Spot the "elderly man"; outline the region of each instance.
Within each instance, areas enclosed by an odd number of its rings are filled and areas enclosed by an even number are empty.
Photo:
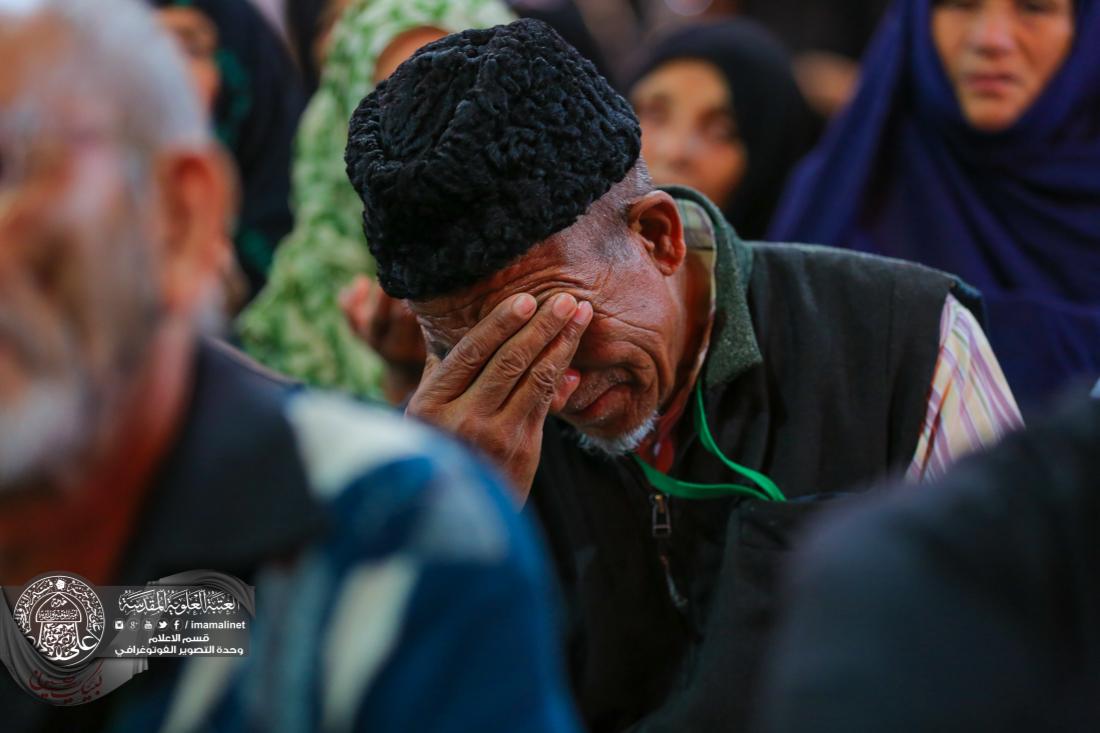
[[[559,677],[540,555],[495,480],[448,440],[397,418],[328,397],[294,390],[198,334],[226,246],[228,184],[177,52],[144,8],[126,0],[45,0],[0,6],[0,304],[0,584],[20,586],[42,572],[69,572],[100,584],[138,584],[183,571],[209,569],[237,575],[258,587],[250,658],[235,660],[157,660],[104,699],[65,709],[31,697],[6,673],[0,674],[4,732],[97,730],[110,720],[115,730],[343,730],[574,730],[571,707]],[[1,636],[0,657],[28,640]]]
[[[639,130],[631,109],[594,69],[543,24],[524,21],[492,29],[462,32],[424,47],[363,101],[352,119],[347,154],[349,176],[364,200],[364,226],[386,292],[410,300],[426,335],[430,358],[407,411],[465,437],[499,462],[547,531],[571,605],[569,646],[574,683],[584,715],[593,730],[717,730],[739,726],[749,710],[772,611],[772,579],[796,528],[819,502],[883,474],[908,471],[915,479],[937,473],[955,454],[986,444],[1019,422],[1018,411],[979,326],[960,300],[966,292],[952,277],[917,266],[811,247],[744,244],[708,200],[687,189],[653,190],[639,155]]]

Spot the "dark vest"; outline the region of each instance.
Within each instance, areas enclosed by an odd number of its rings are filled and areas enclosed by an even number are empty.
[[[716,230],[718,306],[711,347],[703,372],[707,420],[718,444],[729,458],[770,475],[791,501],[778,504],[739,498],[692,500],[658,496],[632,461],[591,456],[578,448],[571,428],[552,418],[546,426],[542,457],[529,505],[547,534],[567,602],[569,667],[582,714],[592,731],[703,731],[744,729],[750,717],[757,679],[776,608],[774,593],[779,570],[804,520],[823,506],[880,478],[905,471],[915,450],[938,352],[939,323],[946,296],[958,285],[952,277],[920,266],[827,248],[742,243],[703,198]],[[669,475],[693,482],[724,483],[741,480],[700,447],[688,414],[681,421],[676,461]]]

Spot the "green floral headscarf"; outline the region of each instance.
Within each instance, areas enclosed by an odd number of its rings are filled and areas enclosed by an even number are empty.
[[[381,360],[352,333],[337,302],[340,290],[359,274],[373,274],[374,266],[362,230],[362,203],[346,178],[344,158],[349,119],[363,97],[373,90],[373,77],[378,57],[396,37],[417,27],[434,27],[448,32],[507,23],[515,19],[500,0],[352,0],[333,32],[331,48],[318,91],[305,111],[297,137],[292,182],[296,228],[278,246],[267,286],[236,322],[242,344],[251,355],[269,367],[316,386],[341,390],[358,396],[380,398]]]

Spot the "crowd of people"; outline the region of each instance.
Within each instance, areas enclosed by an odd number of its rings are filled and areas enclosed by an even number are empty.
[[[16,588],[47,572],[67,571],[98,585],[140,584],[198,568],[228,573],[257,588],[250,655],[235,659],[159,659],[111,693],[80,706],[51,705],[0,676],[4,731],[851,731],[1096,730],[1100,687],[1100,516],[1095,497],[1100,408],[1088,395],[1100,376],[1100,4],[1093,0],[908,0],[853,2],[593,2],[561,0],[0,0],[0,418],[0,585]],[[0,660],[26,641],[0,638]]]

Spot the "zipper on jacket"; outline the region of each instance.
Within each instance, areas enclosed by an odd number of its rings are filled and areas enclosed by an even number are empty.
[[[651,526],[652,536],[656,539],[665,539],[671,536],[672,532],[671,518],[668,505],[668,497],[659,491],[655,491],[650,494],[650,500],[652,511],[652,521]]]
[[[677,586],[673,575],[667,549],[667,544],[672,532],[671,514],[669,504],[670,500],[668,496],[658,491],[653,491],[650,495],[650,501],[652,508],[652,535],[656,541],[658,557],[664,572],[668,594],[674,606],[681,612],[685,612],[688,605],[687,599],[682,595]]]
[[[686,617],[689,601],[679,590],[673,576],[668,550],[668,543],[672,535],[671,501],[670,497],[652,488],[641,469],[631,461],[625,461],[622,465],[633,478],[636,485],[648,492],[651,509],[651,532],[655,542],[659,562],[665,577],[667,591],[671,602],[678,612]]]

